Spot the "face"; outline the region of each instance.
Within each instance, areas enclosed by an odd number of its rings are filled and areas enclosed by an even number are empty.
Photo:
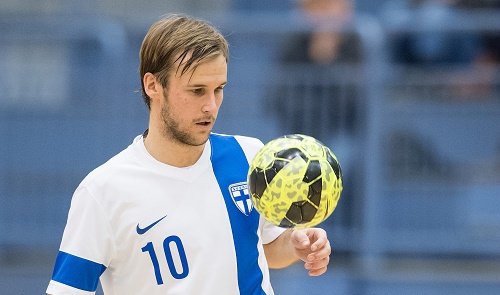
[[[216,119],[221,104],[223,99],[223,89],[227,80],[227,64],[225,58],[221,55],[198,64],[194,71],[190,70],[181,76],[174,73],[170,76],[168,88],[163,91],[163,98],[161,106],[161,118],[163,126],[163,135],[168,139],[184,145],[195,146],[203,145],[208,139]]]
[[[309,0],[303,2],[303,8],[308,15],[313,19],[325,17],[333,17],[340,21],[344,20],[349,17],[352,12],[352,0]]]

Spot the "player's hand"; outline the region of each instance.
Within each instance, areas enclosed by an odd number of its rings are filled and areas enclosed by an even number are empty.
[[[331,249],[329,240],[328,240],[326,231],[320,228],[308,228],[310,229],[295,230],[292,232],[291,241],[295,249],[295,253],[299,259],[305,262],[304,266],[309,272],[309,276],[319,276],[326,272],[330,257]]]

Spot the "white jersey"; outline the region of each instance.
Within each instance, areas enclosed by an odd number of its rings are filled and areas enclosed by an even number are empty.
[[[210,294],[227,295],[273,294],[262,244],[269,243],[282,233],[282,229],[265,222],[253,208],[248,195],[246,180],[249,162],[263,145],[259,140],[247,137],[211,134],[201,157],[195,165],[183,169],[157,162],[145,149],[142,136],[138,136],[129,147],[89,174],[75,191],[51,281],[47,289],[47,294],[95,294],[99,278],[105,295],[142,294]]]

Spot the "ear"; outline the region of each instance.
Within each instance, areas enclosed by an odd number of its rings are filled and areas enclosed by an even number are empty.
[[[144,75],[143,79],[144,89],[147,95],[151,98],[152,102],[156,100],[161,96],[163,89],[160,82],[157,79],[152,73],[149,72]]]

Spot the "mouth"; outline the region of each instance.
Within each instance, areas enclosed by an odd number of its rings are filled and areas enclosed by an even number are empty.
[[[195,124],[199,126],[207,127],[213,125],[214,120],[213,120],[209,118],[207,118],[197,121],[195,121]]]

